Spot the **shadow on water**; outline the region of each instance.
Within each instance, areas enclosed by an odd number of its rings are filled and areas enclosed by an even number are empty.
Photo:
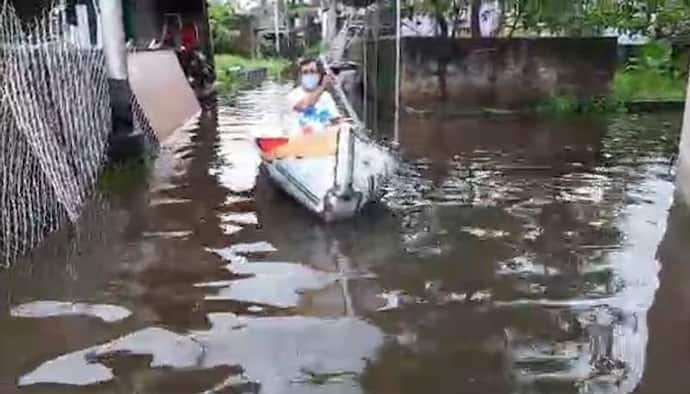
[[[668,213],[673,195],[671,153],[675,148],[680,116],[673,114],[551,121],[525,118],[444,119],[405,117],[401,127],[402,166],[382,202],[354,221],[332,225],[321,224],[277,190],[260,170],[250,134],[278,122],[284,86],[270,83],[243,93],[205,115],[198,130],[167,143],[151,184],[140,190],[98,197],[77,228],[58,235],[28,260],[0,274],[0,349],[0,392],[57,393],[187,392],[344,393],[556,393],[683,392],[686,377],[676,366],[690,361],[683,351],[688,324],[685,314],[687,210],[676,204]]]
[[[669,393],[684,393],[687,389],[690,377],[681,366],[687,364],[690,356],[687,351],[690,347],[690,338],[687,333],[690,328],[690,292],[686,283],[690,275],[690,267],[687,263],[690,246],[688,239],[690,232],[690,211],[678,195],[668,215],[667,229],[658,250],[657,256],[661,266],[659,274],[659,287],[656,293],[655,302],[649,311],[649,344],[647,350],[647,362],[643,380],[637,392],[644,393],[664,392]]]

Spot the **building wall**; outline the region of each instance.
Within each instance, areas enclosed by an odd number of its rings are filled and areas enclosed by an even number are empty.
[[[401,35],[405,37],[430,37],[437,36],[440,32],[436,16],[423,12],[419,12],[420,5],[417,5],[417,11],[412,15],[407,15],[402,18]],[[500,27],[500,22],[501,14],[499,2],[495,0],[491,1],[484,0],[480,6],[480,17],[479,21],[481,36],[486,37],[495,36]],[[448,26],[449,34],[456,37],[467,36],[471,35],[470,17],[472,6],[468,5],[459,12],[463,18],[461,23],[457,26],[458,30],[454,32],[454,17],[447,16],[446,21]],[[408,13],[405,9],[404,13]]]
[[[457,106],[477,107],[482,106],[520,107],[531,105],[553,95],[572,95],[580,97],[589,97],[607,94],[617,63],[616,40],[608,38],[571,38],[457,39],[422,37],[406,37],[402,43],[402,68],[401,99],[403,104],[417,108],[433,107],[445,102]],[[395,83],[395,39],[386,39],[378,42],[378,66],[370,60],[368,64],[370,87],[376,79],[377,92],[373,91],[385,103],[392,103]],[[370,43],[368,59],[375,59],[374,45]]]

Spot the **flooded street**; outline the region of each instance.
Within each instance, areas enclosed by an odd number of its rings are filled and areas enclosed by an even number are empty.
[[[270,83],[221,103],[203,116],[199,130],[175,138],[165,148],[150,182],[133,182],[127,191],[96,196],[77,228],[57,234],[31,257],[0,275],[0,393],[479,393],[687,393],[690,376],[685,371],[690,361],[690,266],[684,266],[690,249],[690,212],[674,199],[674,159],[682,114],[616,115],[602,119],[450,118],[404,115],[400,126],[401,170],[389,186],[384,200],[354,221],[324,226],[274,187],[260,171],[251,133],[278,121],[278,100],[288,87]],[[391,137],[392,126],[381,120],[378,134]]]

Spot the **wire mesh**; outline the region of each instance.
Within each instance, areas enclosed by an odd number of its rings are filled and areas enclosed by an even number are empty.
[[[111,111],[107,76],[104,55],[100,49],[78,47],[68,41],[64,29],[64,8],[53,7],[46,11],[28,27],[22,25],[11,6],[3,1],[0,9],[0,94],[0,265],[6,266],[36,246],[50,233],[57,229],[68,220],[74,222],[93,190],[105,157],[108,135],[111,129]]]

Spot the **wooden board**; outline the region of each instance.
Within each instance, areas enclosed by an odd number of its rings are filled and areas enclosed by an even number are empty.
[[[161,143],[166,139],[176,130],[182,127],[190,120],[201,112],[201,107],[185,76],[174,51],[170,50],[136,51],[128,55],[128,66],[130,85],[146,116]]]
[[[303,135],[291,137],[287,144],[281,146],[271,151],[261,154],[264,160],[270,160],[286,158],[310,158],[330,156],[335,154],[337,147],[337,131],[329,131],[310,135]]]

